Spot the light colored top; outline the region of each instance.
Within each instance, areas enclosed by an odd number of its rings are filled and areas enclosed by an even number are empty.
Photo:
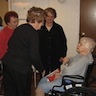
[[[80,56],[82,55],[78,54],[77,55],[71,58],[70,57],[70,62],[68,62],[68,66],[65,66],[67,67],[63,69],[61,73],[61,76],[68,75],[76,75],[85,76],[86,72],[87,69],[89,64],[92,64],[93,60],[92,54],[89,54],[85,56]]]

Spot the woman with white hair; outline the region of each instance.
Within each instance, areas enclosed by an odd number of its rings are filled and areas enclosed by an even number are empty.
[[[36,92],[36,96],[45,96],[45,93],[47,93],[51,90],[54,85],[61,85],[62,79],[63,76],[66,75],[79,75],[84,77],[86,70],[89,64],[92,64],[93,60],[92,54],[91,53],[95,47],[96,43],[94,40],[88,37],[82,37],[79,42],[77,46],[77,49],[76,49],[78,53],[76,56],[68,58],[69,57],[61,58],[62,63],[65,64],[69,64],[66,66],[67,67],[62,70],[61,71],[60,75],[58,75],[59,73],[57,74],[56,72],[55,76],[54,81],[49,82],[51,81],[48,81],[48,80],[47,76],[43,77],[40,81],[37,87]],[[63,85],[62,87],[54,89],[60,91],[64,91]]]

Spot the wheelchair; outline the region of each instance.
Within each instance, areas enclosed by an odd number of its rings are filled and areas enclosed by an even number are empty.
[[[53,86],[52,90],[49,90],[51,91],[47,94],[50,96],[96,96],[96,92],[84,86],[87,84],[85,84],[85,80],[84,77],[77,75],[66,75],[64,76],[63,76],[62,80],[62,84],[59,86],[55,86],[57,85]],[[65,91],[63,92],[62,92],[55,90],[56,87],[60,87],[63,86]]]

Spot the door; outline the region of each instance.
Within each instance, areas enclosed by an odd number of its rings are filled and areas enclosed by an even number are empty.
[[[96,0],[80,0],[80,37],[85,36],[86,36],[93,38],[96,42]],[[95,49],[93,52],[94,62],[92,65],[92,67],[90,67],[88,75],[89,74],[91,73],[91,74],[91,77],[95,78],[94,81],[96,82],[95,80],[96,80],[96,48]],[[86,77],[89,77],[90,75],[88,76]],[[90,81],[90,79],[87,80]],[[94,87],[96,87],[95,85]]]
[[[80,38],[82,35],[85,36],[92,37],[96,42],[96,0],[79,0],[81,1],[80,10]],[[94,57],[96,57],[96,47],[93,53]]]

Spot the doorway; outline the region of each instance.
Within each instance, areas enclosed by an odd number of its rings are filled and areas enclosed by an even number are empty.
[[[96,42],[96,0],[80,0],[80,35],[79,33],[80,37],[79,35],[80,39],[82,36],[87,36],[93,38]],[[96,78],[96,47],[95,50],[93,52],[94,61],[93,66],[90,70],[91,73],[92,71],[91,75],[92,77]],[[95,82],[96,83],[96,81],[94,78]],[[96,89],[96,84],[95,86]]]

